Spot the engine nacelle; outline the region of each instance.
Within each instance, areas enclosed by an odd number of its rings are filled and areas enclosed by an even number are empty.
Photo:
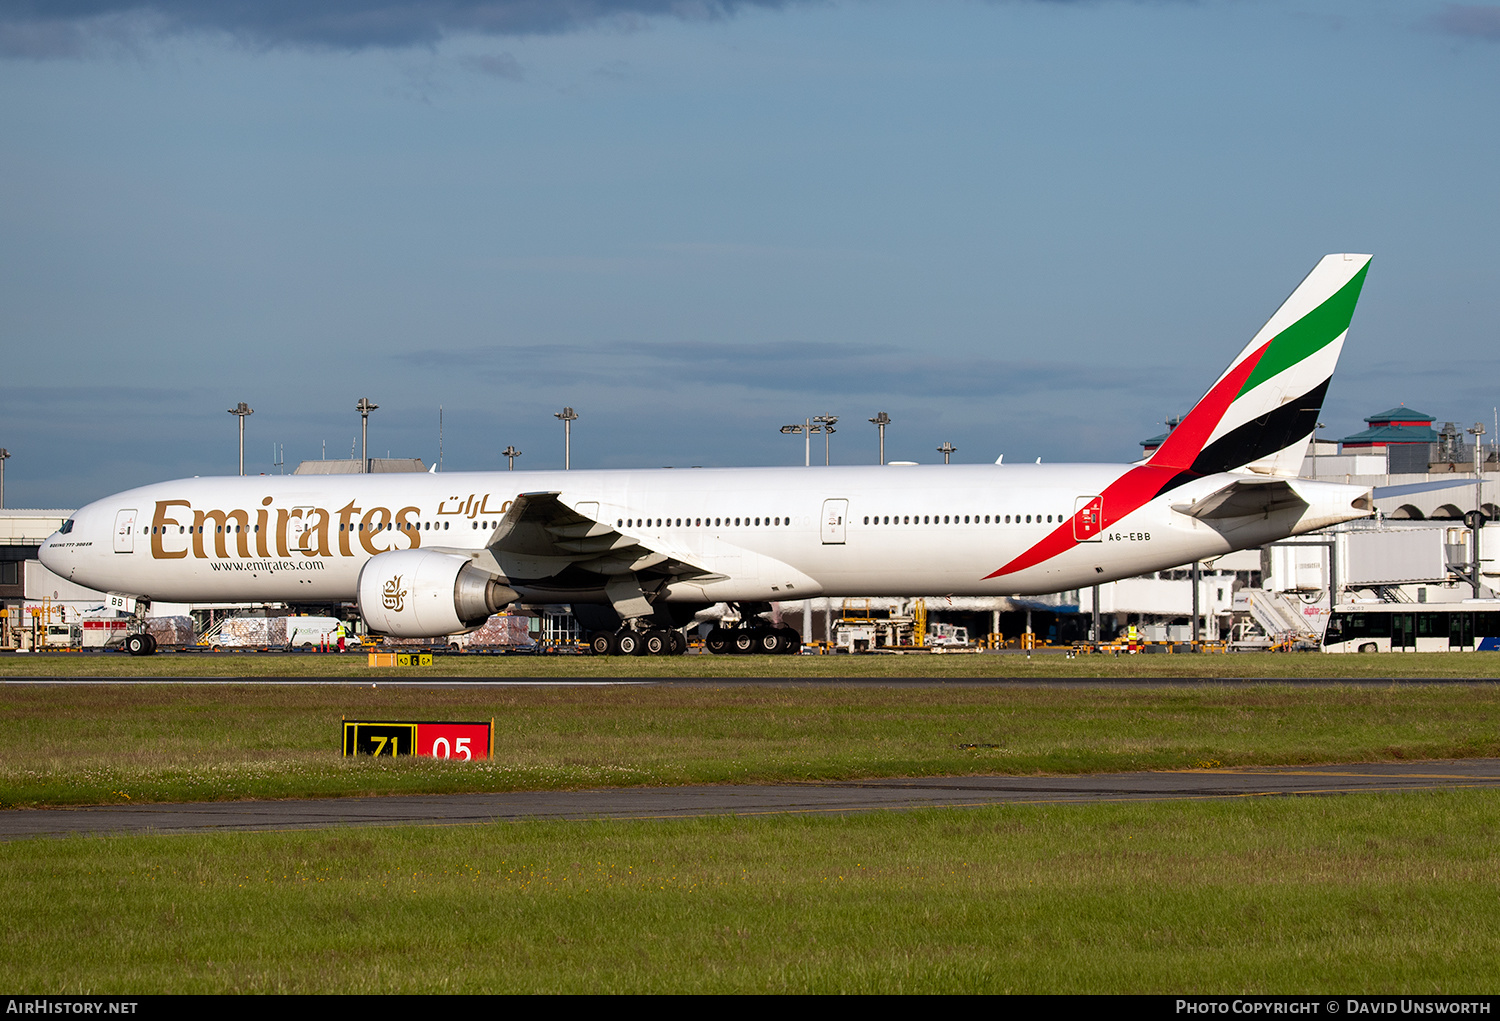
[[[476,567],[466,556],[417,549],[385,552],[372,557],[361,570],[357,585],[359,611],[370,630],[405,638],[433,638],[470,630],[483,623],[487,618],[518,598],[518,594],[504,584],[504,580]]]

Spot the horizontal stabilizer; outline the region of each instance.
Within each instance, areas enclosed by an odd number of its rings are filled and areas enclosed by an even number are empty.
[[[1173,510],[1201,520],[1216,520],[1252,516],[1268,516],[1272,513],[1289,509],[1305,508],[1309,505],[1285,480],[1269,479],[1240,480],[1190,504],[1174,504]]]

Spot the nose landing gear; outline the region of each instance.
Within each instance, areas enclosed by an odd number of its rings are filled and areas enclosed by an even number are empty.
[[[157,649],[157,643],[154,637],[148,633],[143,632],[130,635],[125,639],[123,644],[126,651],[133,656],[144,656],[154,654]]]

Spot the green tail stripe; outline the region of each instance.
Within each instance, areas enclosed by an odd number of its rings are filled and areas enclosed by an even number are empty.
[[[1261,383],[1314,353],[1333,341],[1348,329],[1368,268],[1368,262],[1350,281],[1323,303],[1286,329],[1275,338],[1250,375],[1237,396],[1245,394]]]

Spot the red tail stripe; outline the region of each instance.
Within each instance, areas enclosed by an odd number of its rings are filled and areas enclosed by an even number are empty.
[[[1193,408],[1145,464],[1130,470],[1109,486],[1102,495],[1101,532],[1145,504],[1181,471],[1189,469],[1271,343],[1267,343],[1232,368]],[[1000,569],[986,576],[986,580],[1027,569],[1077,546],[1076,531],[1081,510],[1051,533]]]
[[[1179,470],[1188,469],[1202,449],[1271,343],[1267,341],[1264,345],[1231,369],[1193,408],[1180,424],[1169,433],[1166,439],[1150,458],[1148,463],[1155,466],[1175,468]]]

